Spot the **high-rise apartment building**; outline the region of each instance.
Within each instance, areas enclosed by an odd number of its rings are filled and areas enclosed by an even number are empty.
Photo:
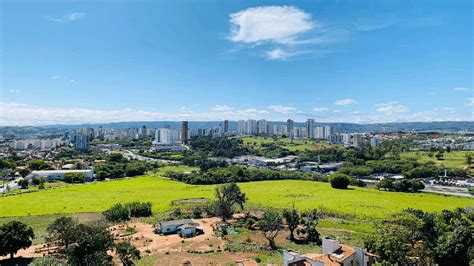
[[[257,121],[257,132],[258,134],[262,134],[266,135],[267,133],[267,121],[264,119],[262,119]]]
[[[310,139],[315,138],[315,132],[314,119],[308,119],[306,122],[306,138]]]
[[[89,146],[90,136],[85,134],[76,134],[75,136],[74,134],[73,140],[74,148],[77,150],[88,150],[89,148]]]
[[[228,120],[224,120],[223,128],[223,132],[224,134],[229,132],[229,122]]]
[[[181,126],[181,141],[183,144],[187,144],[188,142],[188,121],[182,121]]]
[[[290,119],[288,119],[287,122],[287,132],[286,132],[282,134],[286,134],[289,138],[293,137],[294,121]]]

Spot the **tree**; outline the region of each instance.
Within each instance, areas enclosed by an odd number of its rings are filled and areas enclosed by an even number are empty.
[[[77,234],[76,243],[69,248],[68,253],[68,262],[73,265],[104,265],[111,264],[111,257],[106,253],[114,247],[113,237],[107,229],[105,225],[101,224],[79,224],[77,227]]]
[[[472,163],[473,157],[472,153],[468,152],[470,153],[466,153],[465,156],[465,162],[468,166],[468,168],[470,168]]]
[[[128,207],[123,204],[119,203],[118,203],[114,205],[109,209],[103,212],[103,214],[108,221],[115,222],[122,222],[130,220],[130,211]]]
[[[442,151],[438,151],[435,156],[437,159],[438,160],[444,160],[444,153]]]
[[[71,244],[75,243],[77,236],[77,230],[78,223],[70,217],[61,217],[56,219],[53,223],[49,225],[47,229],[48,235],[46,239],[48,243],[55,245],[62,251],[66,251]]]
[[[270,210],[265,212],[262,217],[258,223],[259,228],[263,235],[268,241],[271,249],[276,251],[277,247],[275,241],[275,239],[278,234],[282,229],[283,225],[282,220],[280,213],[273,211]]]
[[[377,187],[379,190],[382,189],[386,190],[391,191],[394,189],[394,185],[392,180],[388,178],[384,178],[379,182],[377,183]]]
[[[301,222],[302,228],[297,232],[300,234],[304,234],[305,236],[306,241],[314,243],[320,243],[321,241],[319,232],[317,231],[317,227],[319,220],[318,210],[313,210],[312,211],[308,211],[301,214]]]
[[[43,170],[48,168],[48,166],[44,160],[30,160],[28,163],[29,168],[33,170]]]
[[[217,215],[221,217],[224,222],[229,218],[231,218],[233,213],[233,206],[237,204],[242,209],[244,208],[243,204],[245,203],[246,197],[245,193],[242,193],[240,189],[236,183],[230,183],[226,184],[216,187],[216,199],[217,197],[216,206],[216,211]]]
[[[350,182],[350,178],[348,175],[339,173],[337,173],[329,176],[329,179],[332,187],[338,189],[347,189],[348,186]]]
[[[133,260],[138,260],[141,258],[140,253],[140,251],[133,245],[129,242],[120,242],[116,244],[115,245],[116,252],[120,259],[123,265],[134,265]]]
[[[288,228],[290,232],[290,239],[293,240],[294,238],[294,232],[299,224],[300,220],[300,217],[296,209],[293,204],[293,208],[291,210],[289,209],[284,209],[283,214],[283,216],[288,226]]]
[[[0,227],[0,256],[10,255],[12,259],[19,249],[25,249],[31,246],[32,241],[35,237],[32,227],[18,221],[12,221],[5,224]]]
[[[85,182],[85,178],[83,173],[66,173],[63,178],[63,181],[67,183],[83,183]]]
[[[29,184],[28,180],[26,179],[21,179],[18,181],[18,185],[23,189],[27,189]]]

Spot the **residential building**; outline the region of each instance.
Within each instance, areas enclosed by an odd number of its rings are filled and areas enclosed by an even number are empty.
[[[73,136],[73,140],[74,148],[77,150],[88,150],[90,145],[89,140],[90,140],[90,136],[85,134],[77,134]]]
[[[375,136],[370,139],[370,143],[371,147],[379,147],[381,143],[380,140],[381,139],[377,136]]]
[[[183,144],[187,144],[188,142],[188,121],[182,121],[181,126],[181,141]]]
[[[65,174],[71,173],[78,174],[83,174],[84,178],[89,181],[93,179],[94,175],[94,170],[92,169],[88,169],[84,170],[52,170],[32,171],[27,177],[32,179],[39,178],[44,178],[47,180],[59,180],[64,179]]]
[[[257,121],[257,133],[260,134],[266,135],[267,133],[267,121],[264,119],[262,119]]]
[[[306,122],[306,138],[310,139],[315,138],[315,132],[314,119],[308,119]]]
[[[287,122],[287,126],[286,124],[287,130],[288,131],[282,134],[286,134],[286,136],[291,137],[289,138],[293,137],[294,121],[292,119],[288,119]]]
[[[340,244],[338,240],[330,238],[324,238],[322,241],[322,254],[318,253],[311,253],[302,255],[293,251],[283,251],[283,266],[298,266],[302,265],[319,266],[343,266],[362,265],[369,266],[374,265],[377,261],[377,256],[360,248]]]

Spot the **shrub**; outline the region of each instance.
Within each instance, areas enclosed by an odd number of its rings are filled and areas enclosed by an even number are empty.
[[[330,175],[329,178],[332,188],[341,189],[347,189],[351,179],[348,175],[339,173],[337,174]]]
[[[132,217],[148,217],[152,215],[152,206],[151,202],[139,202],[138,201],[134,202],[126,203],[125,205],[129,210],[131,218]]]
[[[115,222],[121,222],[125,221],[130,220],[130,211],[128,207],[120,203],[114,205],[109,209],[103,212],[104,217],[105,216],[108,221]]]

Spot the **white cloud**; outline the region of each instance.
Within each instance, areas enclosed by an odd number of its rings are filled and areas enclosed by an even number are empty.
[[[278,105],[273,105],[269,106],[269,109],[275,112],[285,114],[293,114],[298,112],[297,108],[288,106]]]
[[[15,89],[10,89],[8,92],[12,94],[20,94],[21,92],[21,90]]]
[[[229,39],[234,42],[241,42],[251,44],[259,44],[267,42],[271,42],[279,44],[291,44],[297,42],[301,34],[310,31],[318,25],[311,21],[311,15],[295,7],[289,6],[263,6],[257,7],[249,8],[236,13],[230,14],[231,32]]]
[[[82,18],[86,15],[85,13],[75,12],[71,12],[73,13],[68,13],[60,17],[53,17],[47,16],[46,18],[51,21],[59,23],[64,23],[76,21]]]
[[[465,87],[457,87],[452,90],[463,92],[470,91],[470,89]]]
[[[192,113],[192,112],[191,108],[187,107],[184,107],[184,106],[180,108],[180,112],[185,113]]]
[[[472,106],[474,106],[474,98],[468,98],[468,102],[467,105]]]
[[[391,101],[393,102],[382,103],[377,105],[379,107],[375,110],[379,113],[382,113],[386,115],[392,115],[398,113],[402,113],[407,112],[410,110],[405,106],[404,106],[395,101]]]
[[[56,76],[51,76],[50,79],[57,80],[65,80],[71,82],[69,83],[74,83],[77,82],[73,79],[69,78],[65,76],[54,75]]]
[[[356,103],[358,102],[353,99],[339,99],[341,100],[336,100],[334,103],[334,105],[345,106],[356,104],[358,104]]]
[[[226,105],[216,105],[212,107],[211,110],[216,111],[230,111],[234,109],[235,108],[230,107]]]
[[[323,107],[317,107],[313,108],[313,111],[316,112],[325,112],[329,111],[329,108]]]
[[[296,56],[300,56],[306,54],[318,54],[321,56],[327,55],[328,51],[319,49],[309,49],[307,47],[329,42],[334,40],[336,31],[329,31],[313,20],[310,14],[296,7],[290,6],[262,6],[260,7],[254,7],[230,14],[230,33],[227,39],[233,42],[239,44],[239,48],[230,50],[235,52],[246,48],[253,49],[259,49],[256,47],[261,47],[257,54],[269,60],[284,60]]]

